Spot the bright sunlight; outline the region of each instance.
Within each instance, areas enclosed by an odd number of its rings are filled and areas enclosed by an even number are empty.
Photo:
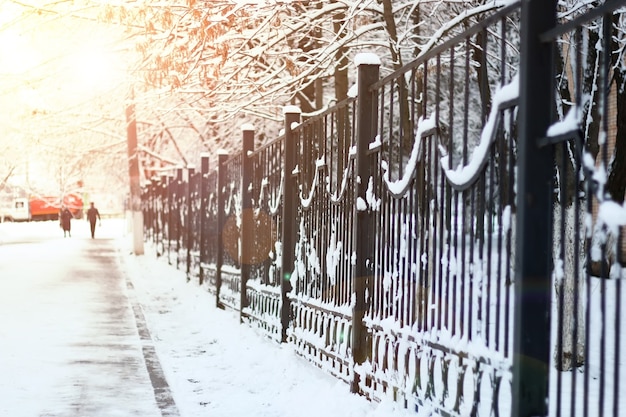
[[[84,49],[69,56],[67,61],[71,78],[78,88],[90,91],[104,91],[116,86],[123,80],[124,72],[121,59],[113,53],[97,49],[97,47],[93,47]]]

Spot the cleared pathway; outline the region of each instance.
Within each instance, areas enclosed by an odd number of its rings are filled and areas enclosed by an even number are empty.
[[[178,416],[178,412],[164,378],[140,309],[134,301],[132,285],[120,271],[116,246],[112,240],[104,238],[89,239],[85,224],[74,222],[73,238],[64,238],[56,222],[50,222],[49,233],[33,235],[28,224],[14,224],[12,228],[22,227],[24,233],[12,233],[10,238],[0,237],[0,416],[25,417],[51,417]]]

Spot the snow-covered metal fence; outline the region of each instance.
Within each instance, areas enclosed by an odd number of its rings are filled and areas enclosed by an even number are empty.
[[[625,383],[626,379],[625,353],[622,335],[626,333],[623,302],[626,290],[622,282],[625,276],[624,239],[626,220],[626,206],[624,202],[626,135],[626,63],[624,55],[624,22],[626,1],[609,1],[595,6],[554,15],[550,26],[539,32],[539,38],[553,56],[554,73],[544,83],[551,93],[553,105],[547,121],[549,125],[539,140],[540,152],[550,152],[554,162],[549,173],[553,191],[549,202],[554,202],[549,284],[552,291],[549,298],[550,336],[545,354],[549,363],[547,371],[549,396],[548,413],[554,416],[621,415],[626,413]]]
[[[361,177],[360,210],[365,211],[373,227],[369,239],[375,243],[367,255],[368,309],[364,319],[372,348],[368,359],[355,368],[362,373],[360,389],[374,398],[393,397],[413,408],[431,411],[439,415],[505,415],[510,413],[513,347],[512,338],[515,216],[514,198],[516,125],[515,121],[519,33],[519,8],[515,4],[485,19],[467,31],[424,53],[413,62],[358,92],[374,95],[375,113],[368,115],[374,122],[373,135],[363,139],[369,152],[366,164],[374,167],[369,175]]]
[[[353,390],[376,400],[389,397],[416,411],[448,416],[617,415],[626,410],[619,388],[626,374],[620,336],[626,329],[622,306],[624,269],[620,253],[626,220],[626,207],[611,194],[608,167],[624,153],[626,102],[621,8],[626,0],[608,2],[557,21],[556,1],[534,0],[510,4],[439,45],[424,51],[412,62],[381,78],[376,56],[359,54],[357,94],[317,115],[301,120],[299,108],[285,107],[285,134],[254,150],[254,128],[243,126],[241,154],[221,156],[213,171],[204,155],[200,172],[161,178],[144,190],[145,235],[154,241],[159,252],[215,294],[217,305],[238,310],[243,320],[278,341],[292,344],[297,353],[350,384]]]

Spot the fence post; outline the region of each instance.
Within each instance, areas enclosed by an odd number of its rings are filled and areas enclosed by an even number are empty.
[[[148,233],[145,233],[144,241],[148,240],[148,239],[154,242],[154,197],[155,181],[156,180],[152,179],[147,182],[146,187],[148,194],[147,207],[148,217],[148,221],[144,220],[144,228],[147,224],[150,229]]]
[[[150,180],[146,180],[140,189],[140,196],[141,208],[143,219],[143,227],[142,234],[144,243],[149,242],[151,235],[151,210],[152,198],[151,191],[152,185]]]
[[[149,240],[149,233],[146,232],[149,231],[149,217],[148,213],[149,201],[150,196],[149,193],[149,180],[146,180],[140,187],[139,199],[140,203],[140,208],[142,215],[143,220],[142,229],[142,237],[144,244]]]
[[[252,255],[255,248],[254,223],[254,217],[252,203],[252,190],[253,170],[252,159],[248,154],[254,150],[254,136],[255,130],[253,126],[245,123],[242,127],[242,139],[243,143],[241,156],[242,160],[241,194],[242,202],[241,239],[240,240],[241,247],[240,254],[241,275],[240,292],[240,321],[242,321],[243,315],[243,309],[248,305],[246,289],[250,273]]]
[[[373,273],[374,249],[372,244],[374,240],[375,226],[373,216],[370,210],[358,210],[357,200],[367,201],[366,192],[368,181],[374,174],[375,167],[369,155],[369,144],[375,139],[376,131],[377,102],[375,94],[370,93],[370,88],[379,78],[380,61],[372,54],[361,54],[356,57],[355,62],[358,67],[358,92],[356,114],[356,163],[355,198],[353,211],[355,220],[353,234],[353,239],[355,243],[356,261],[352,276],[355,300],[352,313],[352,354],[355,365],[362,364],[367,358],[371,351],[370,346],[371,341],[366,327],[363,320],[368,308],[368,302],[366,295]],[[354,393],[360,392],[361,379],[358,372],[354,372],[350,390]]]
[[[182,232],[182,215],[181,210],[182,202],[184,194],[183,175],[183,167],[178,167],[176,171],[176,184],[175,188],[176,192],[176,213],[175,217],[176,221],[176,269],[180,269],[180,256]]]
[[[174,236],[175,228],[174,230],[173,210],[175,206],[174,204],[175,190],[175,179],[173,173],[169,173],[168,176],[167,189],[168,221],[168,233],[167,250],[167,254],[168,264],[172,266],[171,256],[172,244],[172,240]]]
[[[158,224],[157,220],[158,206],[158,193],[160,186],[158,177],[154,176],[151,182],[151,212],[152,234],[152,241],[156,246],[157,240]]]
[[[550,118],[554,100],[552,83],[553,69],[553,59],[552,44],[540,41],[540,35],[556,25],[556,0],[528,0],[521,3],[521,24],[520,87],[517,197],[515,303],[514,355],[513,362],[513,403],[512,413],[514,417],[547,416],[548,410],[550,347],[550,312],[552,257],[552,226],[553,220],[552,197],[552,183],[554,171],[553,147],[538,147],[538,139],[545,136],[550,123]]]
[[[160,222],[159,237],[159,244],[157,244],[157,256],[159,257],[164,255],[165,247],[165,237],[166,233],[165,229],[169,224],[165,216],[166,206],[167,203],[168,177],[167,175],[160,175],[159,210],[159,218]]]
[[[200,181],[201,181],[199,194],[200,202],[200,239],[199,250],[200,254],[199,259],[199,285],[202,285],[204,281],[204,272],[202,264],[206,259],[206,253],[207,249],[206,242],[206,231],[207,209],[207,196],[209,165],[209,155],[206,153],[201,153],[201,176]]]
[[[291,309],[288,294],[292,289],[290,280],[295,267],[295,247],[297,239],[296,233],[297,227],[296,223],[297,215],[297,184],[293,173],[296,165],[296,138],[292,129],[292,124],[300,122],[300,109],[293,106],[286,106],[284,110],[285,128],[283,164],[283,201],[282,224],[282,254],[281,277],[281,342],[287,342],[287,332],[290,322]]]
[[[185,223],[186,227],[186,273],[187,281],[190,281],[191,263],[191,250],[193,238],[192,222],[191,222],[193,214],[192,211],[192,192],[193,188],[192,183],[194,181],[195,171],[195,166],[189,164],[187,168],[188,176],[186,186],[186,219]]]
[[[220,152],[218,155],[218,182],[217,186],[218,212],[217,218],[218,228],[218,232],[216,237],[217,241],[216,280],[216,305],[218,308],[222,308],[222,304],[220,301],[220,293],[222,281],[222,270],[224,250],[222,234],[225,221],[225,215],[224,211],[225,207],[225,203],[223,194],[226,186],[226,171],[225,164],[229,157],[228,153]]]

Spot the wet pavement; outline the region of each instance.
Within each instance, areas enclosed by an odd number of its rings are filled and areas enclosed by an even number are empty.
[[[27,417],[175,416],[179,415],[155,352],[141,308],[135,301],[133,286],[119,267],[117,247],[112,239],[91,239],[86,236],[65,238],[56,230],[57,236],[28,236],[12,241],[0,240],[0,400],[0,416]]]

